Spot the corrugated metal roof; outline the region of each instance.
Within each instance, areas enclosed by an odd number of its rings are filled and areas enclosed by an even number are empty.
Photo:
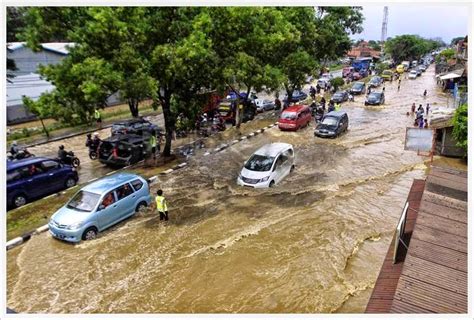
[[[66,43],[58,42],[52,42],[50,43],[42,43],[41,45],[44,50],[47,50],[55,52],[60,54],[65,55],[69,54],[69,48],[74,46],[76,44],[72,42],[64,42]],[[7,43],[7,48],[12,51],[19,49],[25,46],[27,42],[10,42],[12,43]]]
[[[22,99],[23,96],[27,96],[33,100],[37,100],[43,92],[47,92],[52,90],[56,87],[49,82],[41,78],[39,74],[30,74],[22,76],[18,76],[8,79],[11,81],[7,83],[7,106],[21,105],[23,104]]]

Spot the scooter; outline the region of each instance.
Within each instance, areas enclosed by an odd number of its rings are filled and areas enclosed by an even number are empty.
[[[67,152],[67,156],[66,159],[63,160],[58,158],[58,159],[61,163],[73,166],[75,168],[79,167],[80,166],[80,162],[79,158],[76,157],[72,151],[68,151],[70,152]]]
[[[32,157],[35,157],[35,155],[29,152],[25,149],[21,149],[23,150],[20,150],[14,155],[11,154],[11,152],[8,152],[7,155],[7,159],[11,161],[24,159]]]

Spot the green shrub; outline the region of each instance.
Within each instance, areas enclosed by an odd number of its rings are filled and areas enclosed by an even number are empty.
[[[345,84],[344,79],[341,77],[337,77],[330,80],[331,85],[333,86],[335,91],[337,91],[339,87],[340,87]]]
[[[457,142],[457,146],[462,147],[465,151],[467,155],[468,143],[468,107],[466,103],[458,107],[453,118],[453,124],[454,126],[453,131],[453,135]]]

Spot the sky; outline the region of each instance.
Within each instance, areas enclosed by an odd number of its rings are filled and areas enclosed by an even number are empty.
[[[388,6],[388,13],[387,36],[391,37],[404,34],[416,34],[422,37],[427,38],[441,37],[445,42],[450,43],[453,38],[467,35],[469,28],[469,15],[471,11],[470,7],[465,5],[418,4],[414,5],[406,4],[394,4]],[[364,32],[351,36],[352,39],[376,40],[380,40],[381,36],[383,13],[383,6],[373,5],[366,5],[362,7],[365,19],[363,24]]]

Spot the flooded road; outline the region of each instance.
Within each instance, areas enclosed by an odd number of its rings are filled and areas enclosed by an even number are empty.
[[[282,132],[275,128],[234,145],[216,155],[205,156],[203,150],[189,160],[189,166],[171,175],[163,176],[153,190],[160,186],[169,202],[170,222],[160,224],[154,211],[143,213],[102,233],[97,240],[71,245],[55,240],[47,233],[35,236],[25,244],[7,252],[7,306],[19,312],[38,313],[235,313],[296,313],[363,312],[414,178],[424,178],[424,159],[403,149],[405,130],[414,120],[406,114],[413,102],[440,106],[445,98],[437,95],[433,66],[416,80],[402,80],[402,91],[397,93],[396,82],[386,84],[386,105],[369,109],[363,106],[364,97],[342,104],[349,117],[349,131],[337,139],[327,140],[313,137],[313,125],[296,133]],[[259,147],[269,142],[285,142],[293,144],[296,157],[296,170],[273,189],[257,190],[236,186],[236,179],[244,161]],[[423,89],[428,89],[428,98],[422,99]]]

